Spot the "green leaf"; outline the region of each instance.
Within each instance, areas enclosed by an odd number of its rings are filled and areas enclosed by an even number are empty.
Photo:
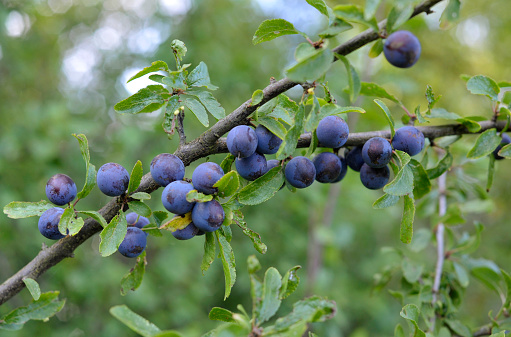
[[[465,268],[457,262],[453,261],[454,270],[455,270],[456,277],[458,281],[463,288],[466,288],[469,284],[469,277],[467,272]]]
[[[353,26],[344,20],[338,18],[334,18],[330,23],[328,28],[325,30],[317,34],[323,39],[330,38],[334,37],[341,33],[351,29],[353,28]]]
[[[488,288],[494,291],[497,295],[501,294],[500,286],[500,282],[502,278],[501,272],[497,265],[492,261],[480,258],[481,259],[468,259],[467,266],[470,270],[471,274]]]
[[[278,137],[282,139],[284,139],[287,132],[286,128],[276,119],[272,117],[259,117],[258,120],[259,124],[263,125],[264,126],[270,131]]]
[[[405,337],[405,335],[403,327],[402,328],[401,324],[397,324],[394,331],[394,337]]]
[[[259,234],[246,226],[246,222],[239,218],[240,217],[235,216],[235,220],[238,226],[242,229],[243,233],[251,239],[253,243],[254,247],[259,253],[264,254],[267,252],[267,246],[262,242],[261,237]]]
[[[408,259],[403,259],[401,264],[401,268],[403,273],[403,277],[405,278],[408,283],[412,284],[418,281],[422,274],[424,270],[424,265],[421,265],[413,263]]]
[[[99,246],[99,250],[100,254],[104,257],[108,256],[116,252],[119,246],[122,242],[127,232],[127,224],[124,212],[119,212],[102,231],[100,234],[101,241]]]
[[[203,105],[197,99],[193,98],[186,98],[183,103],[186,106],[193,112],[198,119],[205,127],[209,127],[209,120],[208,115]]]
[[[228,172],[231,171],[232,164],[233,164],[236,158],[231,154],[227,154],[227,155],[222,161],[220,165],[222,169],[224,172]]]
[[[458,320],[446,319],[445,322],[453,332],[463,337],[472,337],[472,334],[470,329],[459,321]]]
[[[176,39],[171,42],[171,48],[174,54],[179,61],[182,61],[183,57],[186,55],[187,51],[187,49],[185,45],[182,41]]]
[[[413,186],[414,179],[413,172],[409,165],[405,165],[400,169],[398,173],[395,177],[394,180],[387,184],[383,189],[383,191],[389,194],[400,196],[409,194],[413,192],[414,184]]]
[[[82,218],[76,217],[74,209],[70,208],[66,208],[61,216],[58,227],[61,234],[66,235],[76,235],[80,231],[84,224],[84,220]]]
[[[368,56],[371,58],[375,58],[379,56],[383,51],[383,43],[381,39],[379,39],[375,41],[375,42],[372,46],[369,52]],[[364,83],[363,81],[362,83]],[[370,94],[369,96],[371,96]],[[374,94],[373,96],[375,96]],[[380,97],[379,95],[378,97]],[[361,93],[362,95],[362,92]]]
[[[239,186],[239,180],[238,175],[236,171],[230,171],[224,175],[212,186],[217,188],[219,197],[224,198],[228,197],[234,194],[237,190]]]
[[[85,215],[94,219],[95,220],[104,228],[107,226],[107,223],[101,214],[96,211],[78,211],[78,213]]]
[[[177,215],[167,222],[166,222],[159,227],[159,229],[162,229],[169,230],[172,232],[183,229],[189,225],[192,221],[191,216],[191,212],[190,212],[183,215]]]
[[[137,258],[135,266],[122,278],[121,283],[121,287],[120,291],[122,296],[128,295],[129,291],[134,291],[141,285],[145,271],[145,267],[147,263],[146,258],[146,253],[144,250]]]
[[[41,295],[41,291],[38,282],[31,278],[24,278],[23,281],[25,284],[31,295],[34,300],[35,301],[39,300],[39,299]]]
[[[500,332],[493,334],[489,335],[489,337],[506,337],[506,331],[500,331]]]
[[[277,311],[281,304],[281,300],[279,296],[279,290],[281,286],[281,276],[277,269],[270,267],[266,272],[264,277],[261,301],[260,305],[255,313],[256,321],[257,319],[258,324],[262,323],[270,319]]]
[[[394,205],[399,201],[400,197],[398,196],[385,193],[382,197],[378,198],[373,204],[372,207],[375,209],[381,209],[393,206]]]
[[[282,285],[279,291],[279,297],[281,300],[286,298],[292,294],[297,288],[299,284],[300,280],[300,279],[297,275],[297,271],[302,267],[298,265],[297,265],[287,271],[285,275],[282,278]]]
[[[188,88],[186,83],[185,85],[185,75],[181,72],[172,72],[167,76],[162,78],[162,82],[173,90],[185,90]]]
[[[59,292],[55,291],[53,292],[47,292],[41,294],[38,300],[32,301],[29,305],[17,308],[10,312],[0,319],[0,329],[9,330],[20,330],[27,321],[32,320],[46,320],[54,315],[64,307],[65,300],[58,301]]]
[[[499,150],[498,155],[499,155],[506,158],[511,158],[511,144],[508,144],[504,146]]]
[[[136,213],[142,216],[146,217],[150,217],[152,213],[152,212],[149,206],[142,202],[137,200],[133,200],[135,201],[129,201],[128,204],[129,208],[131,209]]]
[[[506,295],[506,299],[504,304],[503,305],[504,308],[509,308],[509,307],[511,303],[511,276],[507,272],[502,269],[501,268],[501,273],[505,282],[507,290]]]
[[[325,0],[306,0],[308,4],[312,6],[318,10],[319,12],[327,17],[329,17],[329,13],[328,9],[329,9],[327,5],[324,1]]]
[[[90,164],[90,154],[88,144],[88,140],[84,134],[72,134],[78,140],[81,152],[85,162],[86,166],[86,177],[84,186],[81,191],[77,195],[77,199],[82,199],[86,197],[92,190],[96,185],[96,170],[94,165]]]
[[[391,133],[391,138],[393,138],[395,133],[394,126],[395,128],[395,124],[392,116],[389,109],[388,108],[383,101],[379,100],[380,99],[375,99],[374,102],[382,109],[385,114],[387,120],[389,124]]]
[[[447,151],[443,158],[442,158],[434,168],[430,169],[427,170],[427,173],[430,180],[438,178],[441,175],[448,170],[452,166],[453,160],[452,154],[448,151]]]
[[[312,107],[310,112],[306,120],[305,127],[305,129],[309,130],[313,130],[316,129],[318,124],[319,124],[320,118],[320,105],[319,103],[316,95],[312,95]]]
[[[190,86],[195,87],[205,87],[210,90],[214,90],[218,89],[218,87],[210,83],[210,79],[208,69],[205,63],[201,61],[198,66],[191,71],[187,78],[187,82]]]
[[[145,88],[140,89],[137,93],[121,101],[114,106],[114,109],[118,112],[122,114],[135,114],[143,112],[151,112],[156,110],[160,108],[170,96],[170,94],[167,89],[160,85],[150,85]]]
[[[360,93],[361,89],[361,84],[360,79],[355,69],[350,63],[346,57],[338,54],[335,54],[337,58],[338,58],[342,61],[345,66],[347,71],[350,97],[350,102],[354,102],[356,100]]]
[[[400,230],[400,238],[403,243],[410,243],[412,239],[413,235],[413,223],[415,211],[415,207],[413,198],[405,194],[404,199],[404,208],[403,213]]]
[[[40,216],[47,210],[55,207],[56,206],[44,200],[37,202],[19,202],[15,201],[11,202],[4,207],[3,211],[9,218],[16,219],[25,218],[35,216]]]
[[[438,118],[451,120],[455,120],[462,124],[471,132],[478,132],[482,127],[475,121],[471,120],[467,118],[464,118],[459,115],[455,113],[450,112],[442,108],[435,108],[430,110],[430,113],[425,117],[430,118]]]
[[[128,83],[135,79],[139,78],[147,74],[154,72],[160,71],[164,71],[168,72],[169,71],[168,66],[166,62],[158,60],[159,61],[152,62],[151,66],[146,67],[130,78],[127,82]]]
[[[251,103],[250,105],[252,106],[257,105],[262,101],[264,97],[264,92],[261,90],[259,89],[255,91],[254,92],[252,95]]]
[[[496,129],[492,128],[481,133],[477,139],[475,144],[473,148],[468,152],[467,157],[470,159],[475,159],[483,157],[491,153],[495,150],[502,140],[502,139],[497,133]]]
[[[402,311],[400,312],[400,316],[407,320],[413,328],[413,337],[426,337],[425,333],[419,328],[418,323],[420,316],[420,311],[419,309],[416,305],[412,304],[408,304],[402,308]]]
[[[428,194],[431,190],[431,183],[428,174],[419,161],[415,160],[416,159],[411,159],[408,165],[411,169],[413,174],[413,185],[414,187],[413,192],[415,200],[419,199]]]
[[[446,225],[457,225],[465,222],[465,220],[462,216],[461,210],[458,204],[450,204],[448,208],[447,209],[446,214],[440,218],[440,222],[442,222]]]
[[[175,95],[170,97],[165,108],[164,120],[162,124],[162,127],[167,135],[168,135],[169,139],[172,139],[174,133],[175,123],[175,111],[177,111],[182,104],[179,100],[181,98],[177,95]]]
[[[382,87],[375,83],[361,82],[361,88],[360,93],[361,95],[370,96],[388,99],[396,103],[400,103],[400,102],[396,97],[389,93]]]
[[[201,90],[190,90],[185,93],[195,97],[200,101],[207,111],[211,113],[216,119],[220,119],[225,117],[225,110],[211,93],[207,91]]]
[[[336,312],[336,306],[335,302],[317,296],[313,296],[297,302],[293,306],[293,311],[288,315],[277,320],[274,327],[279,331],[283,331],[300,322],[322,322],[333,317]]]
[[[492,79],[488,77],[482,75],[478,75],[469,79],[467,83],[467,88],[472,94],[483,95],[488,97],[494,101],[498,101],[498,95],[500,91],[500,88],[496,82]]]
[[[450,0],[448,4],[443,12],[441,17],[440,20],[440,27],[444,29],[447,29],[450,25],[450,23],[456,22],[459,18],[460,17],[460,13],[461,1],[459,0]]]
[[[297,82],[304,82],[308,80],[314,81],[322,76],[329,70],[331,65],[333,61],[333,53],[329,48],[325,48],[318,49],[312,54],[307,57],[300,60],[294,65],[286,69],[286,76],[291,80]]]
[[[174,330],[166,330],[152,335],[152,337],[182,337],[184,336],[180,333]]]
[[[284,176],[281,165],[273,168],[264,175],[249,184],[238,192],[238,198],[239,202],[245,205],[257,205],[271,198],[282,186],[284,182]]]
[[[386,29],[389,34],[399,27],[407,21],[408,21],[413,13],[414,8],[412,4],[410,4],[400,9],[396,7],[392,8],[388,16]]]
[[[366,0],[365,5],[364,12],[364,16],[365,20],[369,20],[373,18],[375,15],[378,8],[380,4],[381,0]]]
[[[333,10],[336,17],[340,19],[344,19],[344,20],[363,24],[377,32],[379,31],[378,25],[376,20],[374,17],[368,20],[365,19],[364,14],[364,10],[360,6],[352,5],[337,5]]]
[[[255,45],[259,43],[269,41],[281,36],[287,35],[298,34],[304,34],[295,29],[293,24],[283,19],[272,19],[270,20],[266,20],[262,22],[254,34],[252,42]]]
[[[231,247],[229,243],[223,234],[219,231],[214,231],[216,236],[220,251],[220,257],[222,261],[225,279],[225,293],[224,300],[228,298],[231,292],[231,289],[234,284],[236,280],[236,272],[235,267],[236,267],[234,254]]]
[[[194,189],[194,190],[189,191],[186,196],[187,203],[188,202],[190,203],[195,202],[207,202],[212,200],[213,198],[213,196],[204,194]]]
[[[419,252],[425,249],[430,243],[432,239],[432,233],[429,229],[421,228],[414,233],[412,241],[409,247],[410,250],[414,252]]]
[[[426,92],[426,98],[428,102],[428,110],[431,110],[434,106],[439,100],[442,96],[441,95],[435,98],[435,95],[433,91],[431,86],[427,85]]]
[[[237,323],[237,322],[233,317],[234,313],[226,309],[218,307],[213,307],[210,312],[208,317],[210,318],[208,319],[219,321],[231,323]]]
[[[201,270],[204,275],[205,270],[206,271],[207,271],[214,260],[216,255],[216,251],[215,238],[214,234],[211,232],[206,232],[205,234],[204,253],[201,265]]]
[[[141,316],[135,313],[125,305],[113,306],[115,307],[110,308],[110,313],[116,318],[129,328],[140,335],[147,337],[151,337],[160,332],[160,330],[158,327]]]
[[[300,104],[295,116],[295,123],[288,131],[276,155],[276,159],[281,160],[285,159],[295,151],[298,140],[302,132],[303,128],[304,113],[305,109],[304,105]]]
[[[151,195],[145,192],[136,192],[129,196],[133,199],[140,200],[149,200],[151,199]],[[133,176],[134,175],[130,176],[133,177]]]
[[[132,170],[130,177],[128,191],[127,193],[130,194],[134,192],[139,186],[143,175],[143,171],[142,164],[140,160],[138,160]]]

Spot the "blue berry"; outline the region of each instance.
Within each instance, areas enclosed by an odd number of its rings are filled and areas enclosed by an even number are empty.
[[[255,180],[263,175],[267,172],[267,162],[264,155],[263,155],[256,152],[249,157],[240,159],[236,158],[235,163],[236,169],[239,175],[244,178],[251,181]]]
[[[44,212],[39,219],[38,224],[38,228],[41,234],[47,238],[53,240],[58,240],[66,236],[60,233],[58,226],[60,219],[64,211],[64,209],[57,207],[49,209]]]
[[[120,196],[125,192],[129,185],[129,179],[130,179],[128,171],[123,167],[116,163],[107,163],[102,166],[98,171],[97,176],[97,184],[99,188],[105,195],[110,196]]]
[[[362,149],[362,156],[365,163],[370,166],[374,168],[380,168],[384,167],[388,164],[391,159],[392,155],[392,148],[390,144],[386,139],[379,137],[373,137],[367,141],[364,145]]]
[[[182,180],[185,174],[185,167],[183,163],[180,158],[172,154],[167,153],[163,153],[154,157],[150,165],[150,171],[153,178],[160,186],[166,186],[173,181]]]
[[[68,176],[64,174],[56,174],[49,179],[46,185],[46,195],[50,202],[60,206],[64,205],[69,203],[75,199],[77,195],[77,189],[76,185],[72,179]]]
[[[172,234],[176,239],[181,240],[188,240],[192,238],[198,234],[199,230],[192,222],[188,226],[183,229],[172,232]]]
[[[258,139],[257,152],[264,154],[275,154],[278,150],[282,142],[282,140],[270,131],[263,125],[258,125],[255,130]]]
[[[218,164],[211,162],[207,162],[200,165],[193,171],[192,178],[193,185],[197,191],[201,192],[205,194],[213,194],[217,192],[217,188],[212,186],[224,175],[224,171],[222,169]]]
[[[319,154],[313,159],[313,163],[316,171],[316,180],[321,183],[329,183],[334,181],[341,174],[342,165],[341,161],[339,157],[333,153],[329,152],[324,152]]]
[[[493,151],[493,155],[496,160],[501,160],[506,158],[499,155],[498,154],[498,153],[501,149],[504,146],[510,143],[511,143],[511,139],[507,134],[503,133],[502,136],[502,140],[499,146]]]
[[[228,134],[226,141],[229,152],[233,155],[238,158],[245,158],[251,156],[255,152],[258,145],[258,139],[256,133],[253,129],[248,126],[244,125],[240,125],[233,128]]]
[[[164,207],[170,212],[175,214],[182,215],[187,213],[191,211],[195,204],[195,202],[190,203],[186,199],[186,194],[195,188],[190,183],[183,181],[174,181],[166,186],[162,193],[161,199]]]
[[[195,226],[200,230],[207,232],[211,232],[217,230],[221,226],[223,222],[225,217],[225,213],[222,207],[219,202],[215,200],[211,200],[211,201],[203,203],[196,203],[192,211],[192,221]]]
[[[357,172],[360,172],[360,170],[363,164],[364,164],[364,160],[362,156],[362,148],[361,146],[357,146],[353,148],[347,153],[345,158],[348,166],[353,170]]]
[[[400,128],[396,131],[393,139],[392,140],[392,145],[395,150],[399,150],[405,152],[411,156],[413,156],[419,153],[423,150],[425,144],[425,140],[424,136],[422,132],[416,128],[412,126],[405,126]]]
[[[389,35],[385,41],[383,48],[384,55],[388,62],[393,65],[400,68],[408,68],[414,65],[419,59],[421,52],[421,46],[419,41],[415,35],[408,31],[401,30],[403,31],[397,31]]]
[[[327,116],[320,121],[316,130],[317,137],[320,145],[325,147],[334,148],[338,148],[344,145],[348,138],[349,133],[349,129],[347,123],[341,118],[337,116]]]
[[[119,246],[118,250],[122,255],[126,257],[133,258],[138,256],[144,251],[146,247],[147,241],[146,235],[140,228],[131,226],[127,228],[127,232],[125,238]]]
[[[360,171],[360,178],[362,183],[366,188],[374,190],[379,189],[385,186],[389,182],[390,172],[388,166],[385,166],[381,168],[374,168],[364,163]]]
[[[267,169],[268,171],[280,165],[280,161],[275,159],[272,159],[267,161]]]
[[[146,226],[150,223],[149,219],[143,216],[139,216],[139,215],[133,212],[126,214],[126,219],[128,226],[133,226],[137,227],[141,229]],[[148,233],[147,232],[143,231],[147,237]]]
[[[293,186],[297,188],[305,188],[311,185],[314,181],[316,177],[316,170],[314,164],[308,158],[301,156],[297,156],[290,160],[287,164],[285,168],[285,176],[287,181]]]
[[[347,168],[348,166],[345,158],[341,156],[339,156],[340,161],[342,166],[341,171],[339,175],[332,183],[336,183],[342,180],[345,176],[347,172]]]

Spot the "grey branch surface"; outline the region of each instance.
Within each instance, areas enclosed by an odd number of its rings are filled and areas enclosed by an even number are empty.
[[[260,106],[296,85],[300,84],[284,78],[263,88],[264,97],[262,101],[255,105],[251,105],[251,100],[248,100],[193,141],[180,145],[174,154],[181,158],[186,166],[199,159],[215,153],[223,153],[227,152],[225,140],[220,137],[237,125],[246,124],[246,119]],[[6,302],[22,290],[25,286],[23,279],[28,278],[36,279],[46,271],[68,257],[72,257],[74,250],[88,239],[102,230],[101,225],[89,217],[80,232],[74,236],[68,236],[56,242],[50,247],[44,247],[32,261],[3,283],[0,287],[0,305]],[[379,38],[378,33],[367,30],[334,49],[337,54],[346,55]],[[450,135],[457,135],[469,133],[463,125],[447,125],[432,127],[420,128],[426,137],[435,138]],[[382,131],[350,134],[347,145],[361,145],[368,139],[375,136],[390,138],[390,132]],[[121,206],[118,198],[114,198],[99,211],[108,223],[117,214]],[[148,172],[143,178],[137,192],[153,193],[159,187]],[[412,17],[422,13],[431,13],[431,7],[444,0],[426,0],[415,8]],[[500,131],[504,126],[504,122],[493,123],[489,122],[481,122],[481,132],[496,126]],[[310,134],[305,134],[300,137],[298,147],[307,147],[310,142]],[[385,20],[378,25],[384,28]]]

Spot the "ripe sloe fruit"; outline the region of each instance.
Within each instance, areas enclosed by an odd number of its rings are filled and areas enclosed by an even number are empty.
[[[282,140],[270,131],[263,125],[258,125],[255,130],[258,139],[257,152],[264,154],[275,154],[278,150],[282,142]]]
[[[272,159],[267,161],[267,169],[268,171],[275,167],[279,166],[280,165],[280,161],[275,159]]]
[[[239,175],[244,178],[250,181],[255,180],[263,175],[268,171],[267,166],[267,162],[265,156],[256,152],[249,157],[240,159],[236,158],[235,163],[236,169]]]
[[[192,211],[192,220],[194,225],[199,229],[205,232],[211,232],[217,230],[221,226],[223,222],[225,217],[225,213],[222,207],[219,202],[215,200],[211,200],[211,201],[203,203],[196,203]]]
[[[119,246],[118,250],[122,255],[126,257],[133,258],[138,256],[144,251],[146,247],[147,241],[146,235],[140,228],[131,226],[127,228],[127,232],[125,238]]]
[[[415,35],[408,31],[401,30],[393,33],[388,36],[384,44],[383,49],[384,54],[388,62],[393,65],[400,68],[408,68],[414,65],[419,59],[421,52],[421,44]]]
[[[188,240],[196,236],[199,231],[199,229],[192,223],[191,222],[188,226],[183,229],[172,232],[172,234],[176,239],[181,240]]]
[[[224,175],[224,171],[222,169],[218,164],[211,162],[207,162],[199,165],[194,171],[192,175],[192,179],[193,185],[197,191],[201,192],[205,194],[213,194],[217,192],[217,188],[212,186]]]
[[[511,143],[511,139],[507,134],[503,133],[502,136],[502,140],[499,146],[493,151],[493,155],[496,160],[501,160],[506,158],[499,155],[498,156],[498,152],[502,149],[501,148],[507,144]]]
[[[285,168],[285,176],[287,181],[293,186],[297,188],[305,188],[311,185],[314,181],[316,177],[316,170],[314,165],[311,160],[305,157],[301,156],[297,156],[290,160],[287,164]]]
[[[392,148],[390,144],[386,139],[379,137],[373,137],[367,141],[364,145],[362,149],[362,156],[365,163],[370,166],[374,168],[381,168],[386,166],[391,159],[392,155]]]
[[[345,176],[346,175],[348,166],[345,158],[341,156],[339,156],[340,161],[342,166],[341,171],[339,175],[332,183],[336,183],[342,180]]]
[[[137,227],[141,229],[150,223],[149,219],[143,216],[139,216],[139,215],[133,212],[126,214],[126,219],[128,226],[133,226]],[[144,231],[143,232],[147,237],[148,233]],[[138,222],[137,220],[138,217]]]
[[[180,158],[172,154],[166,153],[162,153],[153,158],[150,165],[150,171],[153,178],[158,184],[164,187],[173,181],[182,180],[185,174],[185,167],[183,163]]]
[[[353,170],[357,172],[360,172],[360,170],[363,164],[364,164],[364,160],[362,156],[362,148],[361,146],[357,146],[353,148],[347,153],[345,158],[348,166]]]
[[[316,180],[321,183],[328,183],[332,182],[339,177],[342,168],[342,164],[340,158],[336,154],[329,152],[322,152],[313,159],[313,163],[315,167],[316,173]]]
[[[77,189],[76,185],[72,179],[68,176],[64,174],[56,174],[49,179],[46,185],[46,195],[50,202],[60,206],[69,203],[75,199],[77,195]]]
[[[99,188],[105,195],[110,196],[120,196],[125,192],[129,185],[129,181],[130,177],[128,171],[124,167],[119,164],[115,163],[107,163],[100,167],[97,174],[97,184]]]
[[[255,152],[258,145],[258,139],[256,133],[253,129],[248,126],[244,125],[240,125],[233,128],[228,134],[226,142],[229,152],[236,157],[241,158],[249,157]]]
[[[195,202],[190,203],[186,199],[187,193],[194,189],[191,183],[179,180],[181,181],[175,181],[167,185],[163,191],[161,199],[164,207],[170,212],[175,214],[182,215],[187,213],[191,211],[195,204]]]
[[[413,156],[421,152],[424,147],[425,143],[425,139],[423,133],[415,127],[411,126],[405,126],[396,130],[394,137],[392,140],[392,145],[395,150],[399,150],[405,152],[411,156]]]
[[[53,240],[58,240],[66,236],[60,233],[58,226],[61,216],[65,210],[59,207],[55,207],[50,209],[49,209],[44,212],[39,219],[38,224],[38,228],[41,234],[47,238]]]
[[[390,175],[390,171],[387,165],[381,168],[374,168],[364,163],[360,171],[360,178],[362,183],[366,188],[374,190],[379,189],[383,187],[388,183]]]
[[[320,121],[316,130],[317,137],[320,145],[325,147],[334,148],[338,148],[344,145],[348,138],[349,133],[349,129],[347,123],[341,118],[337,116],[327,116]]]

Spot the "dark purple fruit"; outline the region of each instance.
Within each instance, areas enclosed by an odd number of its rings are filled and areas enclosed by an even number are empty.
[[[129,258],[133,258],[138,256],[144,251],[146,247],[147,241],[146,235],[140,228],[131,226],[127,228],[127,232],[125,238],[119,246],[118,251],[124,256]]]
[[[388,164],[391,159],[392,155],[392,148],[388,140],[380,137],[373,137],[367,141],[364,145],[362,149],[362,156],[365,163],[370,166],[374,168],[380,168],[384,167]]]
[[[183,229],[172,232],[172,234],[176,239],[181,240],[188,240],[192,238],[198,234],[199,230],[192,222],[188,226]]]
[[[172,154],[167,153],[163,153],[154,157],[150,165],[150,171],[153,178],[160,186],[166,186],[170,183],[174,181],[183,180],[185,173],[185,167],[183,163],[180,158]]]
[[[421,152],[424,147],[425,143],[425,139],[423,133],[415,127],[411,126],[404,126],[396,131],[393,139],[392,140],[392,147],[396,150],[404,151],[411,156],[413,156]]]
[[[58,226],[60,219],[64,211],[64,209],[57,207],[49,209],[44,212],[39,219],[38,224],[38,228],[41,234],[47,238],[53,240],[58,240],[66,236],[60,233]]]
[[[222,169],[218,164],[211,162],[205,162],[207,163],[200,164],[194,171],[192,175],[192,183],[196,190],[205,194],[213,194],[217,192],[217,188],[212,186],[224,175],[224,171]]]
[[[263,125],[258,125],[255,130],[258,139],[257,152],[264,154],[275,154],[278,150],[282,142],[282,140],[270,131]]]
[[[264,155],[255,152],[254,154],[246,158],[242,158],[240,159],[236,158],[235,163],[236,169],[239,175],[244,178],[250,181],[255,180],[263,175],[268,171],[267,166],[267,162]]]
[[[244,125],[240,125],[233,128],[228,134],[226,142],[229,152],[233,155],[238,158],[245,158],[251,156],[256,150],[258,143],[258,139],[256,133],[253,129],[248,126]]]
[[[336,183],[342,180],[346,175],[348,166],[345,158],[341,156],[339,156],[340,161],[342,166],[341,171],[339,175],[332,183]]]
[[[125,192],[129,185],[129,181],[130,177],[128,171],[122,166],[116,163],[107,163],[102,166],[98,171],[97,176],[97,184],[99,188],[105,195],[110,196],[120,196]]]
[[[360,171],[360,178],[362,183],[366,188],[374,190],[382,188],[389,182],[390,172],[388,166],[385,166],[381,168],[374,168],[364,163]]]
[[[191,202],[191,203],[186,200],[186,195],[195,188],[190,183],[183,181],[174,181],[166,186],[162,193],[162,197],[161,198],[163,206],[170,212],[178,215],[182,215],[187,213],[191,211],[195,204],[195,202]]]
[[[346,159],[347,166],[348,166],[353,170],[357,172],[360,172],[360,170],[363,164],[364,164],[364,160],[362,156],[362,146],[357,146],[353,148],[346,154],[345,160]]]
[[[139,215],[133,212],[126,214],[126,219],[128,226],[132,226],[137,227],[141,229],[150,223],[149,219],[145,217]],[[148,233],[144,231],[144,232],[147,237]]]
[[[297,156],[290,160],[287,164],[285,168],[285,176],[287,181],[293,186],[297,188],[305,188],[311,185],[314,181],[316,177],[316,170],[314,165],[311,160],[305,157],[301,156]]]
[[[200,230],[207,232],[211,232],[217,230],[221,226],[223,222],[225,217],[225,213],[222,207],[219,202],[215,200],[211,200],[211,201],[203,203],[196,203],[192,211],[192,221],[195,226]]]
[[[408,68],[414,65],[419,59],[421,52],[421,44],[415,35],[408,31],[401,30],[403,31],[397,31],[389,35],[385,41],[383,49],[385,57],[390,64],[400,68]]]
[[[327,116],[320,121],[316,130],[317,137],[320,145],[325,147],[334,148],[338,148],[344,145],[348,138],[349,133],[349,129],[347,123],[341,118],[337,116]]]
[[[316,173],[316,180],[321,183],[330,183],[340,176],[342,165],[340,158],[336,154],[328,152],[324,152],[319,154],[313,159],[313,163],[315,167]]]
[[[69,203],[75,199],[77,195],[77,189],[76,185],[72,179],[68,176],[64,174],[56,174],[49,179],[46,185],[46,195],[49,201],[57,205],[61,206]]]

